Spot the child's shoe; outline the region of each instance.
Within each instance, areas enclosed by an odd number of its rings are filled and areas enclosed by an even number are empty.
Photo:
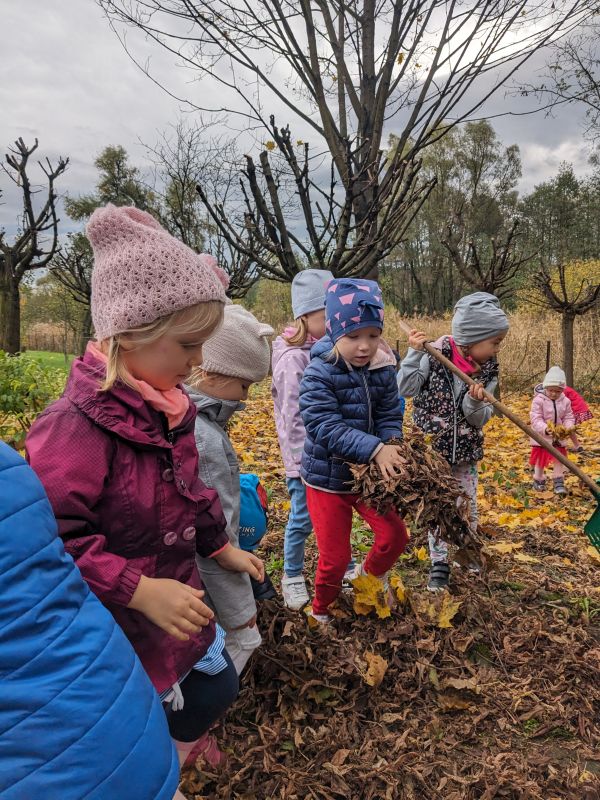
[[[446,590],[449,584],[450,570],[449,564],[443,560],[438,562],[433,562],[430,571],[429,582],[428,580],[427,589],[432,592],[436,592]]]
[[[333,622],[333,617],[328,614],[317,614],[311,613],[310,616],[320,624],[325,625],[329,625]]]
[[[532,486],[535,491],[545,491],[546,487],[546,481],[544,480],[538,480],[534,479]]]
[[[286,607],[292,610],[299,610],[309,602],[309,598],[306,586],[305,580],[302,576],[288,577],[284,575],[281,581],[281,585],[284,603]]]
[[[343,578],[342,585],[342,591],[347,592],[352,591],[353,587],[352,583],[361,573],[361,564],[354,564],[353,566],[348,568],[345,573]]]
[[[566,487],[565,487],[563,478],[554,478],[553,481],[554,489],[554,493],[558,495],[566,495],[567,493]]]
[[[277,594],[269,576],[265,573],[264,581],[260,582],[251,577],[251,584],[255,600],[260,601],[269,600],[275,598]]]

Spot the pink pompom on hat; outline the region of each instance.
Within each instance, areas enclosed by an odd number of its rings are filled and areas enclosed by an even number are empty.
[[[98,341],[152,322],[159,318],[202,302],[215,301],[226,303],[227,274],[217,264],[213,256],[206,254],[199,255],[171,235],[148,213],[134,207],[119,207],[109,204],[93,212],[86,229],[86,234],[91,243],[94,255],[91,306],[94,328]]]

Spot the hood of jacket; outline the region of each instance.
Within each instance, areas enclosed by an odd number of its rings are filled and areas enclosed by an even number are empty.
[[[294,351],[310,351],[315,344],[315,339],[310,335],[303,345],[291,345],[282,337],[287,336],[292,336],[295,332],[296,328],[290,327],[274,340],[272,348],[272,370],[274,371],[277,364],[283,356]]]
[[[224,428],[233,414],[245,408],[245,403],[240,401],[215,398],[205,393],[186,384],[185,389],[198,412],[202,414],[212,421]]]

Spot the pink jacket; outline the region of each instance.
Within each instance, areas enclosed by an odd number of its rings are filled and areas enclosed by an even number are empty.
[[[198,477],[198,455],[194,435],[196,409],[191,400],[187,414],[177,428],[167,432],[164,418],[133,389],[118,383],[108,393],[97,390],[105,367],[89,353],[74,362],[63,396],[40,415],[26,438],[27,457],[47,491],[65,547],[91,589],[107,607],[130,640],[159,694],[174,683],[202,657],[216,635],[213,622],[185,642],[177,641],[138,612],[127,607],[141,576],[173,579],[200,589],[201,585],[195,559],[196,553],[208,558],[228,543],[222,509],[215,490],[207,489]]]
[[[545,395],[542,387],[538,386],[535,391],[535,395],[532,404],[530,414],[531,424],[535,431],[542,435],[550,443],[552,443],[552,436],[545,433],[549,421],[555,425],[561,425],[567,428],[572,428],[575,424],[575,420],[570,399],[563,393],[555,402]],[[531,439],[530,441],[532,445],[537,446],[538,444],[535,440]]]
[[[306,435],[299,408],[299,388],[303,373],[310,360],[310,350],[315,341],[311,336],[303,346],[288,345],[283,336],[278,336],[273,345],[272,370],[272,394],[274,405],[276,427],[286,475],[289,478],[299,478],[304,442]],[[289,328],[283,334],[292,335],[295,329]]]

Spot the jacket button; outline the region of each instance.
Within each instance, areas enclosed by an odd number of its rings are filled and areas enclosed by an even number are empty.
[[[177,533],[173,531],[171,531],[164,535],[163,540],[164,544],[168,546],[170,546],[174,544],[177,540]]]
[[[164,481],[169,481],[167,482],[173,481],[174,477],[174,473],[172,468],[166,468],[162,473],[162,477]]]
[[[191,540],[195,537],[196,533],[196,528],[192,526],[185,528],[182,534],[183,539],[187,541]]]

